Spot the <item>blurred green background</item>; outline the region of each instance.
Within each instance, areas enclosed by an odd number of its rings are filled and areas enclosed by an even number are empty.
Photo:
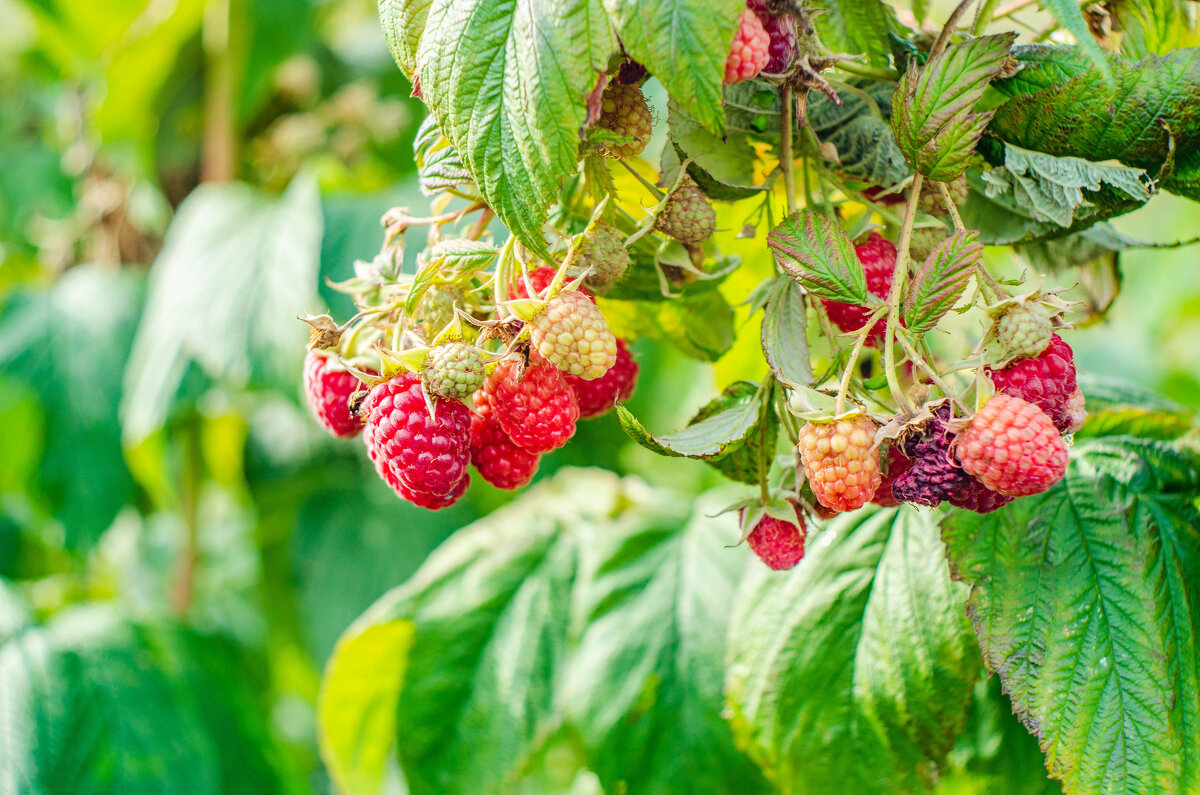
[[[103,734],[119,709],[144,710],[123,747],[144,748],[137,760],[168,781],[173,772],[213,784],[211,791],[324,791],[329,788],[316,755],[313,705],[321,669],[341,631],[386,589],[405,580],[448,534],[512,498],[477,482],[461,504],[434,515],[399,502],[375,476],[357,443],[329,440],[300,403],[299,374],[307,332],[294,316],[306,310],[348,315],[349,304],[324,284],[350,275],[355,258],[371,258],[380,244],[379,215],[391,205],[423,207],[410,150],[423,111],[388,55],[373,3],[366,0],[146,0],[0,2],[0,643],[0,682],[26,696],[0,702],[0,712],[18,725],[70,726],[44,742],[69,744]],[[1073,337],[1082,371],[1128,377],[1200,408],[1200,249],[1195,246],[1125,253],[1121,295],[1108,320]],[[756,344],[740,344],[715,368],[639,342],[642,377],[632,409],[652,429],[683,421],[729,374],[761,371]],[[700,463],[658,458],[628,443],[612,416],[582,425],[574,443],[544,460],[539,478],[571,464],[601,466],[691,494],[718,484],[718,477]],[[1116,226],[1142,241],[1171,242],[1198,234],[1200,206],[1160,196]],[[96,702],[87,719],[45,711],[65,699]],[[78,791],[67,767],[46,773],[60,792]],[[738,243],[750,262],[767,257],[759,241]],[[42,667],[18,665],[33,654]]]

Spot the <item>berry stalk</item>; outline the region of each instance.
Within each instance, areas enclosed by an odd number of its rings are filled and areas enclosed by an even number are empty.
[[[902,285],[907,279],[910,247],[917,206],[924,177],[918,172],[915,176],[909,192],[893,275],[892,283],[888,298],[888,316],[885,332],[884,366],[889,388],[899,408],[908,414],[912,414],[912,408],[900,388],[895,366],[894,349],[894,340],[899,323],[899,308],[902,295]]]

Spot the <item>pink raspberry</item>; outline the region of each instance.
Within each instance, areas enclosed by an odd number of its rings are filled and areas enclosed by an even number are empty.
[[[738,30],[735,34],[725,66],[724,83],[728,85],[751,79],[762,71],[770,59],[770,37],[756,15],[748,9],[741,12]]]
[[[806,536],[806,529],[803,517],[797,509],[797,522],[794,523],[767,515],[759,520],[747,538],[747,542],[753,552],[772,570],[783,570],[793,568],[803,559]]]
[[[510,359],[501,361],[485,382],[484,391],[498,422],[516,445],[531,453],[545,453],[563,446],[574,435],[579,412],[575,397],[560,371],[552,366],[533,361],[525,368],[522,380],[517,381],[517,363]]]
[[[897,253],[894,244],[874,231],[865,243],[855,247],[855,251],[862,265],[868,291],[879,298],[886,299],[891,288]],[[822,303],[830,320],[843,332],[855,332],[861,329],[871,313],[867,307],[822,299]],[[867,340],[867,346],[877,347],[883,339],[886,326],[885,319],[879,319]]]
[[[1046,349],[1037,356],[1020,360],[1000,369],[988,371],[998,392],[1017,397],[1042,409],[1051,419],[1059,432],[1067,432],[1075,421],[1071,401],[1077,386],[1076,372],[1072,349],[1055,333]]]
[[[336,360],[331,356],[315,351],[309,351],[304,361],[303,378],[304,391],[311,410],[323,427],[334,436],[342,438],[354,437],[362,431],[364,418],[351,410],[350,397],[365,386],[354,374],[336,367]]]
[[[874,445],[875,423],[864,415],[823,423],[809,422],[800,430],[798,444],[806,476],[818,501],[826,506],[842,512],[858,509],[872,499],[881,481],[879,451]]]
[[[957,455],[967,473],[977,478],[987,488],[1014,497],[1027,496],[1045,491],[1064,476],[1068,455],[1067,448],[1050,418],[1038,407],[1019,398],[997,392],[976,414],[968,428],[960,434],[957,443]]]
[[[617,352],[615,362],[607,372],[599,378],[588,380],[572,375],[566,375],[566,381],[576,396],[581,420],[605,415],[619,402],[627,401],[633,395],[639,370],[638,366],[624,341],[617,339]]]
[[[529,283],[536,294],[532,296],[528,293],[523,278],[518,277],[509,292],[509,300],[533,298],[540,297],[543,292],[551,284],[556,273],[555,269],[548,266],[543,266],[527,273]],[[577,291],[591,298],[593,294],[582,286]]]
[[[794,21],[790,15],[773,16],[767,8],[766,0],[747,0],[747,7],[754,12],[769,36],[769,59],[762,71],[769,74],[778,74],[784,72],[791,64],[795,54],[797,39],[797,33]]]
[[[471,461],[485,481],[500,489],[511,490],[528,484],[539,467],[540,455],[528,452],[516,445],[495,419],[492,407],[484,392],[475,392],[475,413],[471,425]]]
[[[469,457],[471,413],[460,401],[436,399],[434,417],[430,416],[418,375],[406,373],[373,387],[362,407],[367,416],[364,437],[369,456],[384,479],[398,491],[397,483],[410,492],[418,492],[439,497],[450,497],[457,491],[466,474]],[[394,477],[388,477],[383,468],[387,468]]]

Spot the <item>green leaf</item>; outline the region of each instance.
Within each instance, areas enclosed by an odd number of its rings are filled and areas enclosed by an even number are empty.
[[[264,196],[243,185],[202,185],[181,204],[150,277],[147,303],[126,371],[121,411],[126,443],[137,443],[166,422],[185,377],[193,365],[210,378],[237,388],[267,387],[293,394],[304,351],[305,329],[294,317],[315,306],[322,226],[321,208],[313,181],[300,176],[279,200]]]
[[[982,255],[984,247],[976,231],[960,231],[943,240],[927,258],[912,279],[904,309],[904,317],[908,331],[915,334],[923,333],[934,328],[938,322],[961,298]]]
[[[17,292],[8,299],[0,312],[0,334],[6,342],[0,349],[0,369],[16,383],[23,383],[37,394],[44,426],[34,495],[62,525],[67,547],[87,549],[108,526],[133,495],[133,482],[124,461],[118,419],[122,374],[142,308],[145,284],[138,270],[81,266],[68,270],[50,289]],[[6,458],[5,469],[18,466],[16,460]],[[17,438],[23,429],[4,431]]]
[[[817,24],[822,41],[835,51],[854,54],[865,54],[870,65],[883,68],[888,67],[891,50],[889,19],[893,12],[879,0],[815,0],[813,7],[824,11]]]
[[[165,624],[135,624],[119,618],[109,608],[85,606],[59,615],[47,628],[27,628],[0,646],[0,731],[6,738],[0,780],[4,789],[34,795],[74,792],[251,794],[304,792],[304,783],[269,730],[265,711],[247,685],[245,663],[226,644]]]
[[[757,485],[765,479],[776,452],[779,422],[769,395],[765,395],[758,402],[759,408],[757,417],[753,425],[746,430],[740,443],[731,444],[726,453],[717,458],[707,457],[706,461],[729,479],[753,485]],[[730,409],[736,409],[744,400],[752,400],[758,397],[758,385],[750,382],[740,381],[732,384],[724,390],[721,395],[704,406],[688,423],[689,428]]]
[[[683,781],[701,791],[757,793],[765,788],[753,767],[737,750],[721,714],[721,661],[734,581],[747,553],[723,546],[737,537],[732,521],[704,518],[712,506],[702,505],[690,520],[688,504],[604,472],[564,471],[507,507],[452,536],[406,584],[386,595],[345,634],[323,680],[318,717],[324,754],[334,780],[346,792],[373,793],[382,786],[389,749],[396,747],[409,792],[507,792],[535,778],[548,756],[596,770],[606,791],[675,792]]]
[[[718,459],[738,449],[759,420],[760,404],[757,385],[737,381],[725,389],[723,393],[704,407],[687,427],[673,434],[654,436],[624,407],[618,404],[616,408],[623,429],[635,442],[651,451],[664,456],[706,459]]]
[[[895,87],[894,83],[852,77],[847,83],[853,90],[841,89],[842,104],[836,104],[822,94],[810,95],[806,118],[821,142],[831,144],[837,149],[839,172],[876,185],[891,186],[906,180],[912,172],[897,144],[890,124],[891,100]]]
[[[428,11],[434,0],[379,0],[378,9],[383,30],[388,47],[404,75],[411,81],[416,78],[418,47],[425,27]]]
[[[1077,446],[1066,477],[1044,495],[1018,500],[1002,511],[983,516],[956,511],[944,523],[943,532],[956,573],[972,585],[969,607],[989,669],[998,672],[1024,724],[1039,737],[1051,775],[1061,780],[1067,793],[1107,791],[1142,792],[1190,791],[1200,787],[1200,749],[1193,740],[1200,731],[1200,685],[1197,680],[1197,618],[1200,614],[1200,529],[1200,518],[1192,502],[1200,479],[1195,468],[1196,455],[1176,449],[1172,456],[1164,443],[1111,437]],[[1179,469],[1175,463],[1190,457],[1194,464]],[[1126,477],[1149,472],[1153,477]]]
[[[921,173],[936,181],[952,181],[964,172],[982,131],[991,117],[992,111],[972,112],[990,81],[1004,65],[1016,34],[1001,34],[972,39],[950,47],[921,67],[909,66],[892,98],[892,126],[899,148]]]
[[[768,233],[767,243],[780,267],[795,279],[806,292],[820,298],[861,305],[872,303],[874,299],[867,291],[862,266],[847,235],[828,216],[805,209],[791,215]]]
[[[579,135],[586,119],[586,100],[618,44],[598,0],[575,0],[547,5],[533,0],[432,0],[416,56],[424,100],[447,139],[451,142],[487,204],[518,239],[535,252],[548,254],[542,227],[562,181],[577,170]]]
[[[1106,55],[1093,36],[1084,17],[1079,3],[1074,0],[1040,0],[1039,5],[1053,16],[1055,20],[1075,38],[1084,53],[1095,67],[1103,74],[1108,74],[1109,66]]]
[[[661,81],[672,100],[688,110],[689,114],[704,128],[719,136],[725,129],[722,107],[722,83],[725,64],[744,4],[738,0],[659,0],[655,2],[629,2],[625,0],[603,0],[604,6],[626,53]]]
[[[426,116],[418,130],[414,142],[414,161],[419,174],[421,189],[426,196],[434,196],[444,190],[473,199],[479,193],[472,178],[452,144],[446,139],[432,116]]]
[[[735,734],[781,790],[794,793],[911,791],[928,789],[966,714],[969,695],[978,671],[978,659],[963,610],[963,589],[950,581],[933,514],[906,507],[899,510],[860,511],[837,517],[810,539],[809,550],[799,567],[782,574],[756,568],[745,578],[737,598],[730,632],[726,688]]]
[[[994,80],[991,86],[1005,96],[1011,97],[1023,94],[1031,94],[1049,87],[1059,85],[1088,70],[1091,63],[1081,48],[1073,46],[1035,44],[1013,46],[1011,54],[1022,67],[1011,76]]]
[[[761,331],[761,342],[765,358],[776,378],[787,387],[811,386],[814,378],[809,354],[807,334],[807,307],[804,296],[796,283],[786,276],[778,276],[764,307],[764,316]]]
[[[1164,55],[1171,51],[1200,44],[1200,30],[1195,9],[1187,0],[1121,0],[1107,7],[1114,19],[1114,28],[1121,31],[1121,52],[1129,57],[1139,58],[1154,54]]]
[[[695,160],[687,165],[687,173],[705,195],[712,199],[722,201],[735,201],[757,195],[764,191],[766,187],[727,182],[710,173]],[[676,173],[680,164],[689,158],[689,154],[682,149],[676,139],[672,139],[672,151],[675,156],[674,167]],[[744,150],[748,166],[752,167],[754,163],[754,151],[748,147]],[[719,153],[726,155],[728,141],[720,143]],[[720,157],[723,162],[741,158]],[[664,159],[668,154],[664,148]],[[749,181],[748,173],[745,180]]]
[[[1174,169],[1161,183],[1163,188],[1189,198],[1200,198],[1200,49],[1193,48],[1131,62],[1114,57],[1110,79],[1094,68],[1055,86],[1009,100],[997,110],[988,131],[1013,145],[1058,156],[1074,156],[1096,161],[1113,159],[1156,174],[1166,161],[1173,136],[1175,156]]]
[[[612,330],[619,338],[636,338],[643,337],[670,344],[687,356],[704,361],[715,361],[728,351],[734,340],[734,312],[720,291],[708,287],[709,281],[687,285],[683,297],[664,301],[660,290],[658,300],[650,301],[602,300],[601,306]],[[610,294],[626,295],[638,289],[638,281],[645,283],[646,269],[654,266],[643,263],[635,256],[631,271]],[[631,276],[635,279],[627,286],[623,285]]]
[[[1121,379],[1081,373],[1079,377],[1079,385],[1085,396],[1088,415],[1082,429],[1076,433],[1076,438],[1124,435],[1153,439],[1176,439],[1191,430],[1195,424],[1195,412],[1151,392],[1140,386]]]

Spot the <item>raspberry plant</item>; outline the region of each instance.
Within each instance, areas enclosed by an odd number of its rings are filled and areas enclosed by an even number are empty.
[[[659,574],[660,559],[620,549],[650,531],[634,503],[669,524],[682,514],[632,485],[579,481],[580,495],[564,514],[525,498],[523,528],[504,532],[486,524],[456,536],[411,584],[389,595],[345,637],[324,683],[323,739],[334,779],[353,792],[377,789],[392,740],[412,791],[498,791],[552,754],[569,759],[566,769],[614,791],[666,791],[672,782],[700,791],[926,791],[980,748],[963,751],[971,704],[991,704],[968,625],[1018,717],[1039,740],[1049,774],[1070,792],[1200,789],[1200,689],[1197,682],[1196,431],[1135,421],[1124,407],[1135,399],[1097,385],[1092,407],[1068,342],[1077,326],[1101,320],[1111,297],[1090,293],[1084,275],[1098,257],[1132,245],[1106,223],[1163,191],[1200,199],[1200,73],[1195,49],[1175,49],[1165,21],[1134,3],[1106,13],[1048,1],[1053,44],[1021,42],[994,0],[966,0],[936,22],[874,0],[848,4],[788,0],[508,2],[392,0],[379,5],[391,52],[430,112],[414,152],[430,209],[389,211],[381,251],[340,285],[360,310],[351,319],[311,318],[313,351],[338,380],[310,378],[313,406],[335,433],[363,424],[370,459],[400,497],[432,510],[452,504],[468,487],[467,462],[500,489],[522,488],[583,421],[614,407],[625,433],[654,454],[704,461],[740,487],[686,543],[702,543],[714,590],[733,597],[728,547],[743,540],[764,562],[739,585],[734,610],[666,604],[686,573]],[[759,334],[758,378],[732,381],[681,429],[650,431],[625,405],[639,370],[628,346],[669,346],[698,359],[719,360],[752,319]],[[481,677],[515,662],[520,715],[504,732],[464,718],[505,712],[491,690],[436,683],[482,647]],[[612,630],[605,627],[603,580],[624,566],[630,581]],[[432,603],[449,581],[472,590],[458,628]],[[676,729],[664,759],[632,738]],[[363,657],[401,672],[362,687]],[[413,269],[402,268],[410,229],[427,231]],[[679,615],[713,617],[703,643]],[[458,708],[426,727],[432,698]],[[471,749],[504,737],[485,765]],[[346,395],[345,374],[358,377],[362,394]]]

